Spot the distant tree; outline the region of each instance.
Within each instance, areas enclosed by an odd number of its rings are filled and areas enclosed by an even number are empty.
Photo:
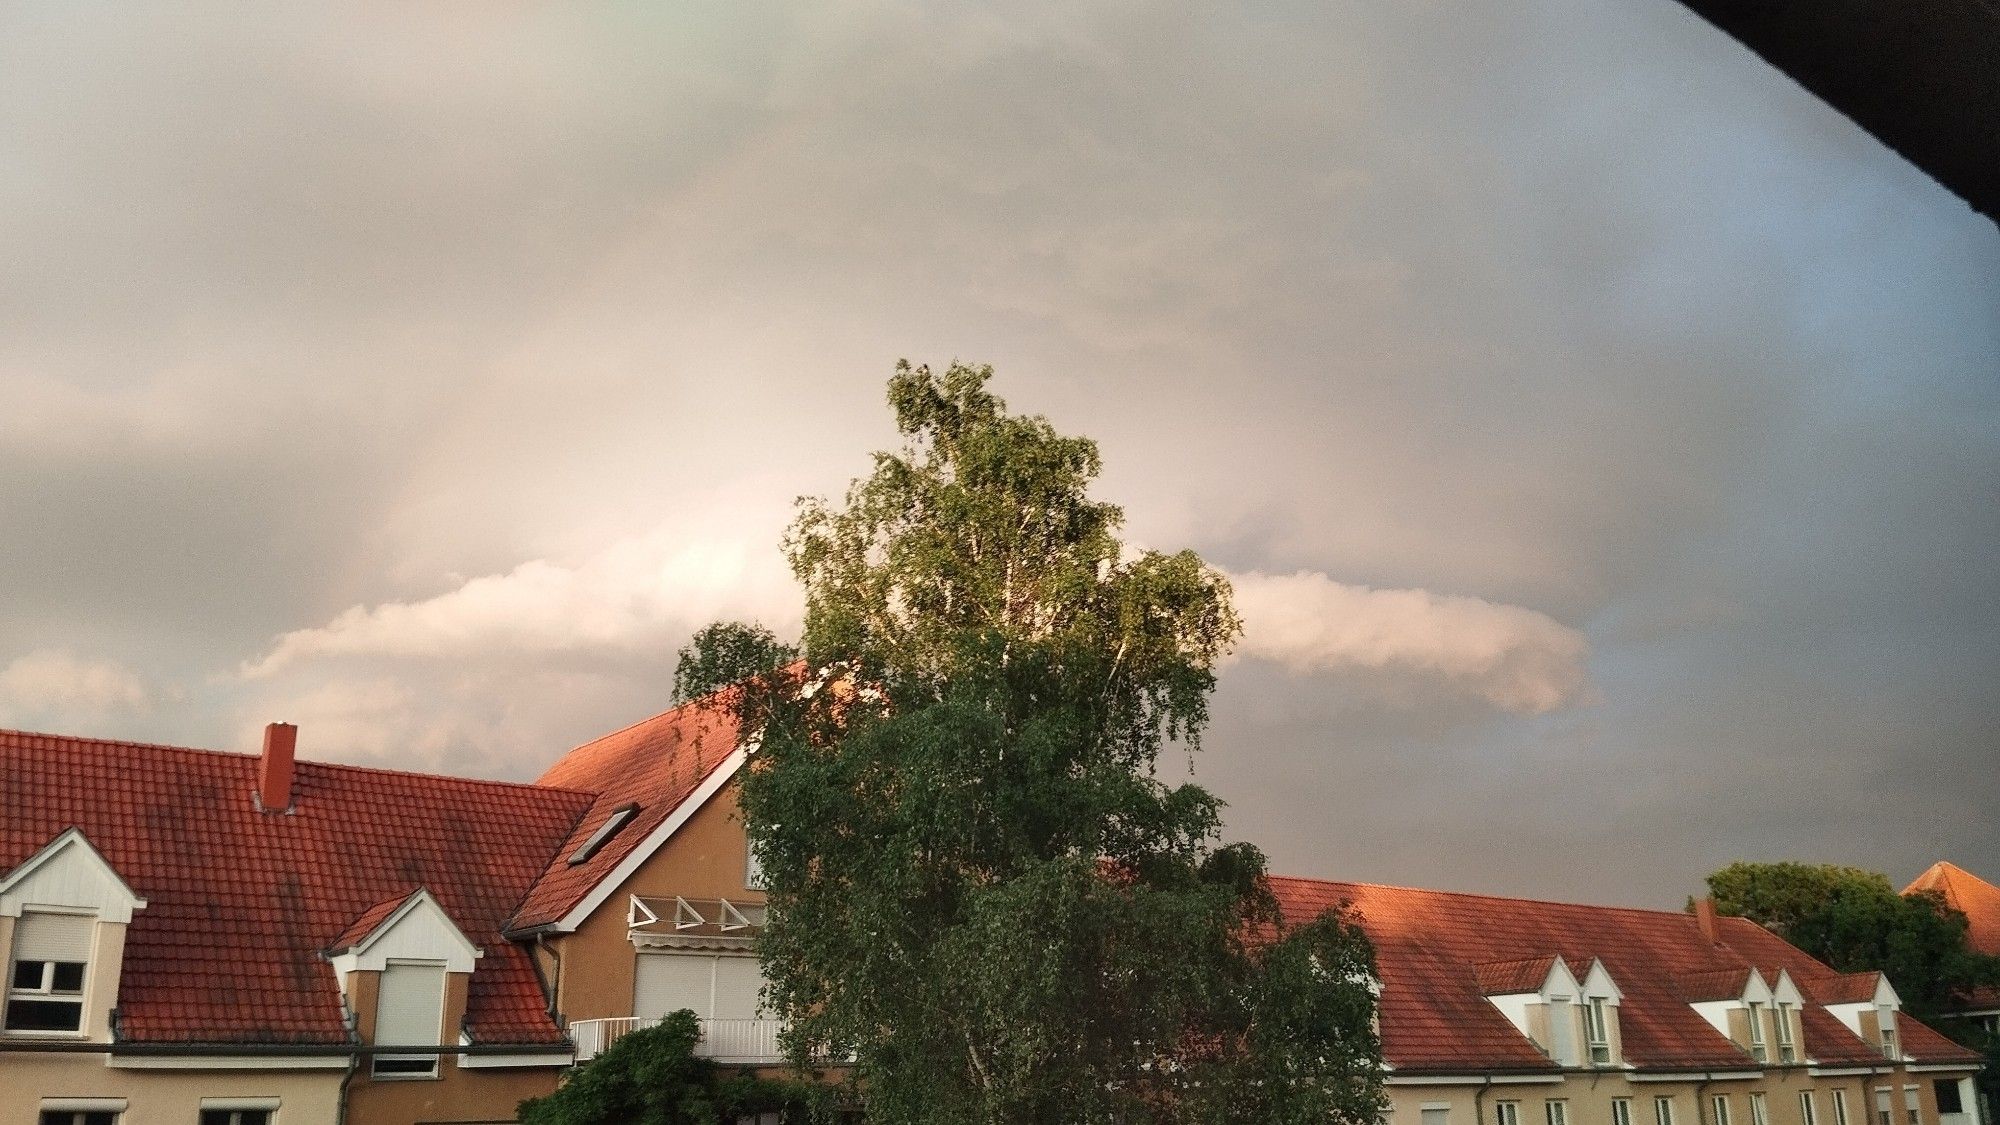
[[[669,1015],[658,1025],[628,1033],[588,1063],[571,1073],[554,1094],[521,1102],[517,1112],[521,1125],[734,1125],[741,1117],[776,1111],[787,1124],[810,1121],[816,1092],[802,1084],[761,1079],[747,1072],[725,1073],[710,1061],[694,1056],[700,1026],[693,1012],[684,1010]]]
[[[904,448],[880,454],[840,505],[805,500],[784,546],[805,591],[804,679],[735,694],[736,706],[757,707],[758,751],[742,782],[742,803],[771,904],[760,942],[771,1008],[789,1021],[788,1044],[798,1058],[850,1055],[871,1123],[1027,1125],[1080,1122],[1375,1122],[1382,1089],[1366,937],[1341,914],[1289,930],[1277,913],[1256,848],[1219,844],[1220,802],[1196,784],[1163,782],[1154,769],[1164,747],[1199,748],[1216,666],[1240,630],[1226,580],[1190,552],[1129,551],[1117,536],[1123,513],[1087,494],[1101,464],[1093,441],[1059,434],[1043,418],[1012,415],[987,388],[991,370],[955,365],[941,375],[899,364],[888,393]],[[692,649],[695,668],[723,666],[703,648],[728,634],[708,633]]]
[[[1754,919],[1806,952],[1842,971],[1879,970],[1889,975],[1908,1010],[1927,1023],[1951,1010],[1955,997],[1977,984],[2000,983],[2000,959],[1979,954],[1966,944],[1967,919],[1934,891],[1899,895],[1884,874],[1850,867],[1796,863],[1738,863],[1712,873],[1707,882],[1719,913]]]

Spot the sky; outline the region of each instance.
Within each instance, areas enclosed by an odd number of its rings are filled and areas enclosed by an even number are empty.
[[[1248,630],[1220,680],[1205,749],[1161,763],[1228,800],[1228,827],[1288,874],[1671,908],[1732,859],[1849,862],[1906,880],[1937,858],[2000,877],[2000,233],[1945,190],[1672,0],[1191,5],[1066,3],[258,6],[203,18],[142,7],[6,4],[0,23],[0,726],[251,751],[266,721],[296,721],[304,758],[528,779],[569,747],[666,707],[676,648],[708,620],[749,617],[795,631],[801,599],[775,548],[798,495],[835,495],[895,438],[881,391],[895,361],[990,363],[1009,406],[1098,440],[1132,543],[1197,551],[1232,577]]]

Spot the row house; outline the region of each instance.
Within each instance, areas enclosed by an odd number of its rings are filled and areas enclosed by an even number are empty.
[[[735,800],[745,754],[724,714],[688,705],[590,742],[561,757],[533,784],[506,784],[295,760],[296,730],[274,723],[256,756],[0,731],[0,961],[9,973],[0,1024],[0,1125],[287,1125],[511,1122],[520,1099],[552,1091],[566,1069],[673,1010],[692,1009],[702,1021],[701,1053],[730,1066],[777,1067],[779,1024],[760,1011],[756,944],[765,904]],[[1900,1012],[1892,984],[1875,974],[1840,975],[1744,920],[1280,878],[1273,889],[1294,920],[1349,902],[1377,946],[1392,1125],[1826,1125],[1972,1125],[1966,1083],[1979,1061]]]
[[[1976,1125],[1971,1086],[1982,1060],[1902,1012],[1893,985],[1879,973],[1838,973],[1749,920],[1717,916],[1706,901],[1689,913],[1566,904],[1361,884],[1279,878],[1272,882],[1286,917],[1300,922],[1346,903],[1375,946],[1379,978],[1378,1007],[1390,1102],[1388,1125]]]

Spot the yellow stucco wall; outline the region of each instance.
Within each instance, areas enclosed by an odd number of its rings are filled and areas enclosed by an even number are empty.
[[[61,1055],[0,1054],[0,1125],[36,1125],[43,1097],[124,1098],[129,1103],[123,1121],[129,1125],[171,1125],[196,1122],[202,1097],[280,1098],[281,1106],[277,1120],[283,1125],[330,1125],[334,1121],[342,1069],[299,1071],[265,1070],[235,1071],[137,1071],[108,1066],[104,1056],[93,1054]],[[366,1119],[349,1117],[357,1125]]]
[[[764,895],[745,886],[747,843],[733,780],[684,823],[668,842],[621,885],[573,933],[549,939],[561,962],[558,991],[560,1009],[569,1021],[632,1015],[636,952],[626,926],[628,897],[635,894],[645,897],[725,898],[740,904],[762,904]]]

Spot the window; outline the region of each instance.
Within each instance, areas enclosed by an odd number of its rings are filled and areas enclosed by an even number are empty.
[[[765,889],[764,878],[760,861],[757,855],[755,845],[746,848],[746,863],[745,888],[759,890]]]
[[[1559,996],[1549,999],[1549,1014],[1551,1033],[1551,1057],[1557,1062],[1565,1066],[1573,1065],[1575,1061],[1574,1043],[1575,1033],[1570,998]]]
[[[1632,1125],[1631,1104],[1631,1098],[1613,1098],[1611,1105],[1611,1119],[1612,1125]]]
[[[1654,1101],[1655,1125],[1675,1125],[1675,1119],[1673,1099],[1669,1096],[1655,1096]]]
[[[1727,1095],[1713,1095],[1712,1100],[1712,1118],[1711,1125],[1730,1125],[1730,1109]]]
[[[1889,1087],[1877,1087],[1876,1092],[1876,1103],[1877,1125],[1894,1125],[1891,1100],[1892,1095]]]
[[[1901,1054],[1899,1047],[1896,1023],[1895,1009],[1887,1006],[1878,1006],[1876,1010],[1882,1052],[1885,1057],[1892,1060],[1900,1060]]]
[[[1934,1083],[1934,1094],[1939,1114],[1959,1114],[1964,1112],[1959,1081],[1955,1079],[1936,1079]]]
[[[95,922],[93,916],[25,911],[16,924],[6,1001],[5,1031],[31,1033],[76,1033],[83,1029],[84,987]]]
[[[1421,1125],[1449,1125],[1449,1106],[1439,1104],[1426,1104],[1421,1111]]]
[[[628,804],[613,811],[591,836],[568,857],[567,863],[571,866],[579,865],[587,861],[599,851],[603,845],[629,823],[636,815],[640,807],[636,804]]]
[[[1904,1086],[1904,1096],[1908,1125],[1920,1125],[1921,1118],[1919,1092],[1920,1087],[1914,1085]]]
[[[1747,1006],[1748,1014],[1748,1044],[1751,1055],[1759,1062],[1768,1062],[1766,1043],[1763,1030],[1763,1004],[1756,1002],[1749,1002]]]
[[[199,1125],[271,1125],[273,1113],[269,1108],[240,1108],[236,1109],[214,1108],[205,1108],[200,1111]]]
[[[1769,1125],[1769,1118],[1766,1095],[1760,1092],[1753,1092],[1748,1095],[1751,1121],[1752,1125]]]
[[[1800,1113],[1802,1125],[1817,1125],[1817,1115],[1814,1091],[1804,1090],[1799,1093],[1800,1107]]]
[[[1520,1125],[1519,1110],[1519,1103],[1514,1101],[1498,1101],[1496,1105],[1496,1125]]]
[[[1849,1125],[1848,1108],[1845,1089],[1835,1089],[1831,1092],[1833,1112],[1834,1125]]]
[[[1567,1110],[1567,1102],[1562,1100],[1547,1100],[1545,1104],[1545,1116],[1547,1125],[1568,1125]]]
[[[1791,1004],[1776,1004],[1774,1011],[1774,1021],[1780,1062],[1789,1064],[1797,1062],[1796,1038],[1792,1026],[1793,1011]]]
[[[106,1110],[45,1110],[41,1111],[38,1120],[38,1125],[118,1125],[122,1116],[121,1112]]]
[[[445,967],[441,964],[401,963],[391,961],[381,973],[373,1043],[389,1047],[436,1047],[442,1038]],[[372,1072],[375,1077],[406,1078],[430,1078],[438,1076],[438,1059],[435,1053],[374,1055]]]
[[[1608,998],[1591,996],[1585,1009],[1586,1034],[1591,1064],[1598,1066],[1609,1065],[1612,1061],[1610,1044]]]

